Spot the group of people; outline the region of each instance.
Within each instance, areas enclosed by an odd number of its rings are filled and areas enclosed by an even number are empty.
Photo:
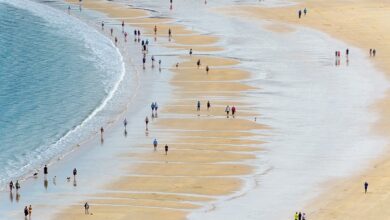
[[[294,216],[294,220],[306,220],[306,214],[304,213],[298,212],[300,213],[296,212]]]
[[[371,58],[371,56],[375,57],[376,55],[376,49],[372,49],[370,48],[369,52],[370,56]]]
[[[307,16],[306,15],[308,11],[307,8],[302,9],[304,10],[299,10],[298,13],[299,20],[302,16],[302,11],[303,13],[303,15]]]
[[[24,211],[24,215],[26,220],[28,216],[31,220],[32,211],[32,207],[30,204],[29,207],[25,206]]]
[[[229,117],[230,111],[232,116],[234,119],[236,111],[236,107],[233,105],[231,108],[228,104],[225,109],[226,115],[227,113],[227,118],[229,118]]]
[[[197,104],[197,111],[199,112],[201,108],[201,103],[198,99]],[[206,107],[207,105],[207,110],[208,112],[211,107],[211,105],[210,101],[207,101]]]
[[[335,50],[335,64],[336,66],[340,66],[341,64],[341,51],[337,50],[336,52]],[[345,51],[346,63],[348,66],[349,62],[349,54],[350,52],[348,48]]]

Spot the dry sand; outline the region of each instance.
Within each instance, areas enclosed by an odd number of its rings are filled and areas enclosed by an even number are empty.
[[[254,130],[268,129],[254,121],[254,117],[258,117],[250,103],[244,101],[242,92],[257,89],[239,82],[250,77],[250,73],[234,68],[240,61],[213,56],[195,56],[198,51],[219,51],[223,48],[213,45],[218,41],[217,37],[206,35],[190,30],[183,26],[176,24],[171,18],[154,18],[148,17],[149,13],[142,10],[129,8],[111,2],[84,0],[84,6],[105,13],[109,16],[117,19],[118,25],[123,20],[128,24],[143,29],[148,36],[153,36],[154,25],[159,26],[156,38],[157,42],[164,41],[160,45],[181,50],[183,55],[177,58],[181,60],[178,68],[172,68],[173,76],[170,82],[173,88],[173,99],[165,106],[160,106],[161,110],[158,119],[153,121],[149,128],[155,137],[159,137],[159,142],[169,144],[169,154],[164,155],[162,143],[155,153],[151,145],[145,145],[141,140],[138,146],[148,150],[140,153],[135,153],[129,150],[128,154],[117,155],[121,159],[131,159],[136,161],[136,165],[125,170],[126,175],[108,185],[104,189],[114,193],[90,195],[91,211],[94,219],[114,219],[171,220],[184,219],[189,212],[217,199],[223,195],[228,195],[241,190],[243,182],[242,177],[249,175],[253,172],[253,168],[245,163],[256,158],[255,153],[259,151],[262,143]],[[82,206],[84,201],[80,201],[79,205],[69,207],[59,213],[56,219],[90,219],[91,216],[85,215]],[[235,118],[227,118],[224,109],[226,105],[237,105],[238,113]],[[202,111],[196,112],[196,103],[199,99],[202,103]],[[173,35],[171,42],[167,43],[168,31],[170,27]],[[205,107],[207,100],[211,100],[211,108],[208,112]],[[193,57],[188,55],[189,48],[193,48],[194,53]],[[202,65],[198,70],[196,62],[200,58]],[[205,70],[206,65],[211,67],[208,75]]]
[[[284,24],[303,25],[324,31],[335,37],[343,40],[366,51],[369,60],[369,48],[376,48],[378,56],[370,59],[390,77],[390,1],[380,0],[357,0],[353,1],[343,0],[309,0],[307,1],[299,1],[297,5],[288,7],[278,8],[253,7],[227,8],[220,9],[225,13],[272,21],[275,25],[269,25],[265,28],[278,32],[289,32],[294,30]],[[390,166],[389,153],[385,152],[383,157],[369,168],[357,176],[327,183],[323,188],[333,188],[321,195],[305,209],[310,219],[354,219],[390,219],[390,210],[387,206],[390,202]],[[372,108],[379,111],[381,118],[377,122],[375,130],[381,134],[386,135],[390,132],[390,96],[388,91],[385,98]],[[298,19],[298,9],[308,8],[308,15]],[[363,191],[364,181],[369,181],[369,192],[366,196]]]

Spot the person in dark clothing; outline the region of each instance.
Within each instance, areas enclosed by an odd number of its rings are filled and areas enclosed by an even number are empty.
[[[168,153],[168,147],[169,149],[168,145],[165,145],[165,155],[169,154]]]
[[[366,181],[364,184],[365,195],[367,193],[368,187],[368,183]]]

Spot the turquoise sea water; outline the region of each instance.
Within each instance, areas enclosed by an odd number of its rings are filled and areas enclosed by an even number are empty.
[[[104,108],[106,98],[113,89],[121,74],[120,56],[109,40],[99,34],[93,29],[62,12],[34,2],[18,0],[6,1],[0,0],[0,185],[1,190],[10,179],[15,180],[31,172],[64,152],[83,138],[103,121],[102,117],[94,117],[98,109]]]

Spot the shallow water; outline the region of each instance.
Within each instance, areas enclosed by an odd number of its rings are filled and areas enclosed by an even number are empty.
[[[108,40],[95,35],[96,30],[80,26],[80,22],[75,19],[68,19],[64,13],[56,13],[39,4],[23,0],[9,1],[1,0],[0,5],[0,49],[1,53],[0,62],[0,113],[1,117],[0,124],[0,190],[8,181],[18,179],[60,155],[79,141],[81,137],[90,134],[93,125],[100,124],[96,118],[96,110],[103,107],[106,98],[112,90],[122,74],[122,68],[119,54]],[[80,132],[76,135],[72,134],[76,129]],[[86,29],[81,34],[80,29]],[[86,125],[87,119],[91,125]]]
[[[227,16],[214,12],[220,7],[238,4],[258,4],[274,7],[284,3],[280,1],[267,1],[257,3],[253,1],[208,1],[206,6],[203,1],[175,1],[171,12],[166,1],[145,1],[137,3],[136,6],[156,9],[164,16],[172,16],[189,28],[220,37],[219,45],[227,49],[216,54],[226,57],[236,58],[243,62],[239,65],[253,74],[247,83],[260,89],[256,92],[248,92],[248,100],[255,105],[262,116],[257,121],[267,125],[273,129],[264,132],[266,144],[261,146],[266,152],[259,152],[257,161],[258,171],[252,178],[247,179],[247,188],[229,197],[222,197],[220,201],[190,215],[190,219],[287,219],[296,211],[301,211],[308,201],[320,193],[324,188],[322,184],[335,178],[348,176],[362,169],[378,156],[383,149],[385,141],[382,137],[375,135],[371,128],[378,116],[370,107],[383,96],[384,92],[389,85],[381,72],[376,69],[361,50],[334,39],[323,33],[306,28],[294,27],[292,33],[276,33],[266,30],[264,27],[273,23],[247,18]],[[344,51],[348,46],[351,52],[348,61],[343,53],[339,66],[335,66],[334,50]]]

